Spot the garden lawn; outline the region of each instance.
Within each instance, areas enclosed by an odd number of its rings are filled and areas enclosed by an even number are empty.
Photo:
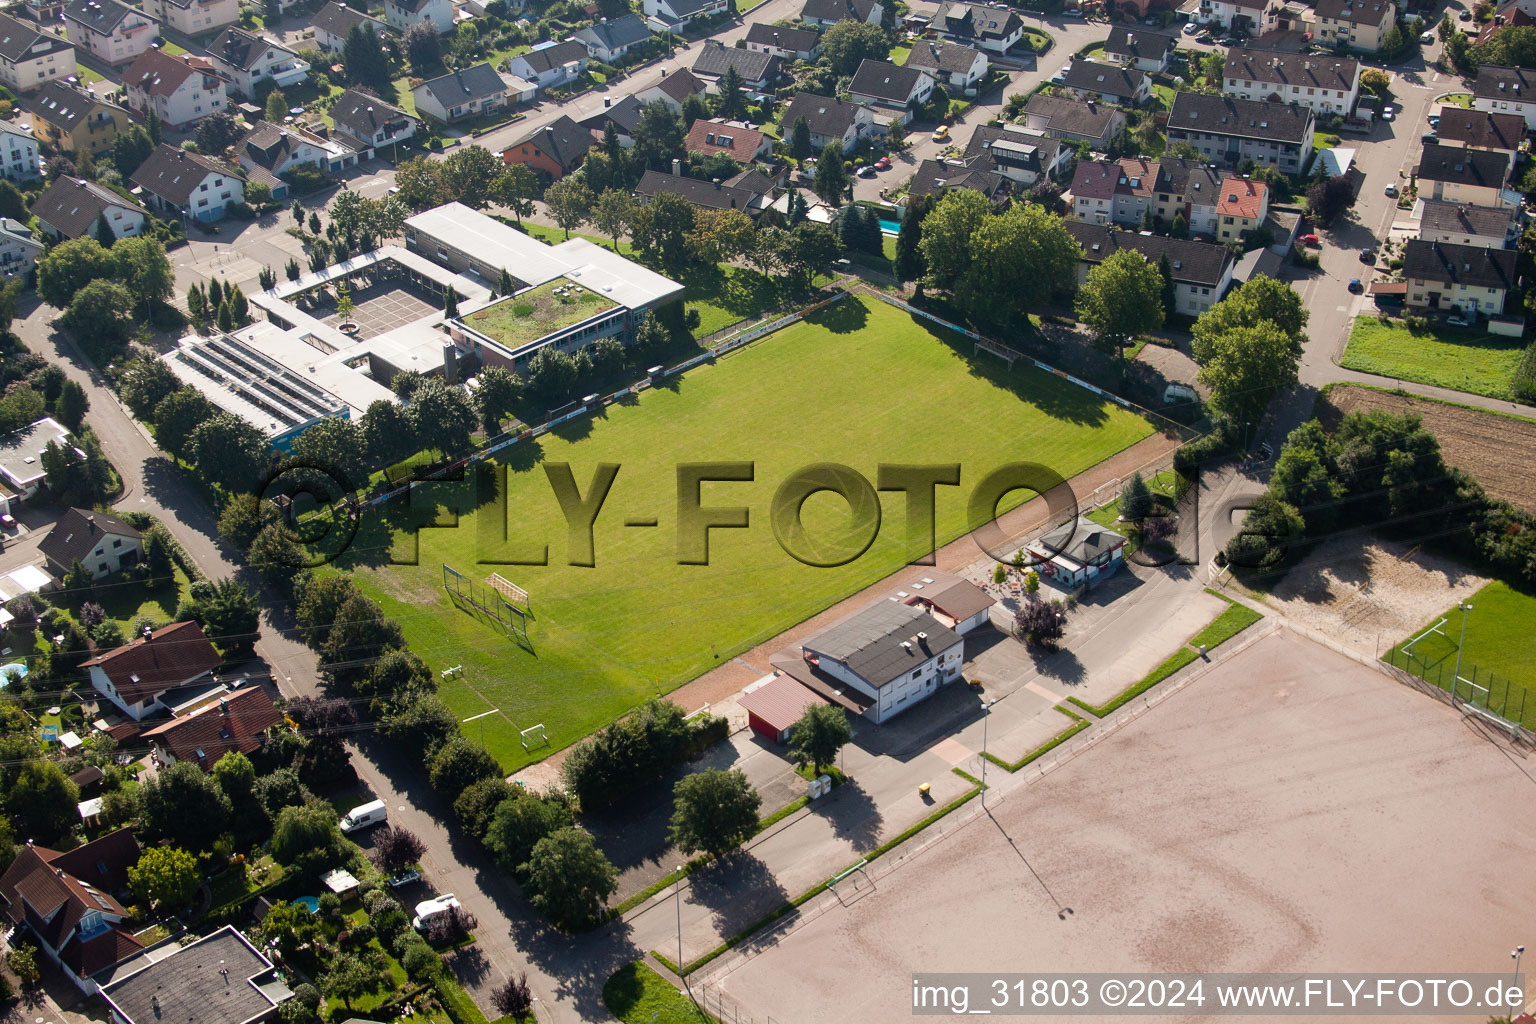
[[[191,582],[179,565],[174,565],[174,581],[150,588],[144,582],[121,580],[98,584],[94,589],[94,600],[100,603],[109,620],[117,624],[124,636],[131,639],[130,628],[134,619],[142,615],[154,621],[157,626],[169,623],[173,618],[180,599],[187,594]]]
[[[710,1024],[710,1019],[686,996],[644,963],[636,962],[622,968],[611,976],[603,987],[603,1001],[611,1013],[625,1024]]]
[[[1536,726],[1536,631],[1531,628],[1536,619],[1536,596],[1495,581],[1485,586],[1468,600],[1474,608],[1467,614],[1465,641],[1460,676],[1490,689],[1491,704],[1497,711],[1508,693],[1508,718],[1522,718],[1527,726]],[[1457,641],[1460,635],[1462,614],[1453,607],[1415,630],[1393,649],[1388,659],[1391,663],[1407,667],[1446,688],[1455,669]],[[1413,645],[1414,663],[1400,655],[1404,645],[1444,617],[1446,621],[1439,634],[1431,634]],[[1464,699],[1470,695],[1465,683],[1458,692]],[[1498,678],[1492,685],[1486,677],[1487,672]],[[1477,703],[1483,703],[1485,694],[1477,694]]]
[[[1373,317],[1363,316],[1356,319],[1342,362],[1346,368],[1497,398],[1511,398],[1511,381],[1524,349],[1523,340],[1486,334],[1476,330],[1435,325],[1415,334],[1397,320],[1386,326]]]
[[[377,937],[372,937],[367,946],[385,957],[387,981],[371,992],[354,998],[349,1008],[341,997],[333,996],[324,1003],[325,1017],[330,1020],[347,1019],[364,1014],[376,1008],[406,987],[408,979],[406,973],[394,956],[387,951]],[[346,916],[349,927],[366,922],[367,914],[359,908]]]
[[[895,65],[904,65],[911,51],[911,47],[907,46],[896,46],[891,49],[889,56],[889,62]]]
[[[963,488],[938,487],[936,528],[940,545],[968,531],[968,490],[987,473],[1009,462],[1037,459],[1069,478],[1152,433],[1152,425],[1127,410],[1031,367],[1008,370],[992,358],[973,359],[971,342],[874,300],[848,299],[719,361],[506,451],[505,490],[492,479],[416,486],[410,498],[369,515],[339,565],[403,627],[410,646],[435,671],[462,664],[463,676],[441,683],[443,696],[461,719],[494,708],[500,715],[484,721],[486,744],[508,772],[551,751],[523,749],[517,732],[543,722],[553,750],[574,742],[654,694],[665,693],[906,565],[919,551],[907,542],[903,494],[882,495],[884,524],[864,555],[838,568],[811,568],[781,552],[767,514],[775,489],[795,471],[821,461],[847,464],[874,481],[879,463],[961,463]],[[750,529],[713,529],[708,538],[709,566],[679,565],[676,464],[718,460],[755,462],[754,481],[703,484],[702,506],[750,506]],[[531,594],[528,647],[451,604],[443,588],[443,562],[476,580],[497,572]],[[594,527],[596,569],[569,566],[566,525],[544,469],[566,462],[584,495],[600,461],[622,465]],[[826,548],[852,532],[846,502],[820,493],[804,504],[806,531]],[[434,522],[451,526],[450,508],[461,516],[455,529],[407,529]],[[659,529],[626,528],[626,518],[652,518]],[[533,559],[548,545],[549,566],[510,564]],[[1021,491],[1005,496],[1005,509],[1029,496]],[[386,552],[415,565],[385,565]]]

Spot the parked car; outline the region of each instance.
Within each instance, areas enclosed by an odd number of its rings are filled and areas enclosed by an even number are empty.
[[[1384,195],[1388,197],[1395,198],[1400,194],[1397,185],[1394,183],[1388,183],[1384,189]]]
[[[867,179],[877,177],[876,169],[871,165],[866,165],[859,167],[855,173],[857,177]]]
[[[892,164],[889,157],[882,156],[873,166],[879,171],[891,170]]]
[[[1210,45],[1214,41],[1214,37],[1208,32],[1198,35],[1195,42],[1206,45]]]
[[[421,881],[421,874],[418,869],[410,868],[388,879],[387,884],[392,888],[397,889]]]
[[[1363,292],[1363,287],[1360,279],[1356,278],[1350,280],[1348,287],[1349,292],[1354,293],[1359,293]]]
[[[1359,257],[1360,261],[1364,263],[1371,264],[1375,264],[1376,254],[1372,248],[1367,247],[1360,250]]]
[[[1421,134],[1421,143],[1438,143],[1439,140],[1437,132],[1433,131],[1429,131]]]
[[[0,514],[0,526],[7,530],[11,530],[17,528],[17,522],[14,517],[9,514]]]
[[[1181,31],[1186,35],[1194,35],[1199,31],[1199,27],[1194,22],[1189,22],[1184,25]]]
[[[1454,315],[1447,318],[1446,323],[1451,326],[1466,328],[1472,326],[1471,321],[1466,317],[1459,315]]]
[[[945,125],[939,125],[932,134],[932,140],[935,142],[944,142],[949,140],[950,134],[949,126]]]
[[[1420,37],[1420,41],[1422,45],[1432,45],[1437,37],[1433,31],[1426,31]]]
[[[1314,234],[1303,235],[1301,239],[1304,246],[1315,248],[1321,248],[1321,243],[1318,235]]]
[[[1085,16],[1083,12],[1079,9],[1072,9],[1064,12],[1064,17],[1069,18],[1084,18]]]
[[[1458,14],[1458,20],[1462,22],[1466,22],[1471,20],[1471,15],[1467,10],[1463,9]]]
[[[447,912],[452,908],[461,908],[461,904],[451,892],[419,903],[415,906],[415,915],[412,921],[412,926],[418,931],[422,931],[432,919]]]

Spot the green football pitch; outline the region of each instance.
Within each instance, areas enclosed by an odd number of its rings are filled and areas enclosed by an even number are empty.
[[[369,515],[341,566],[401,624],[410,645],[435,671],[462,665],[462,673],[442,683],[443,698],[464,718],[494,709],[496,713],[465,729],[486,744],[509,772],[581,738],[647,698],[674,688],[900,568],[908,560],[905,494],[882,491],[880,532],[862,556],[838,568],[807,567],[781,550],[767,512],[775,490],[798,469],[821,462],[846,464],[874,483],[879,463],[959,463],[961,486],[937,488],[936,521],[939,544],[965,534],[970,490],[987,473],[1011,462],[1033,460],[1069,478],[1154,432],[1146,419],[1030,366],[1008,370],[992,355],[973,356],[970,341],[878,301],[848,299],[739,351],[508,451],[489,478],[502,481],[419,486],[411,503]],[[708,565],[678,564],[678,463],[752,462],[752,482],[704,482],[699,495],[704,507],[747,506],[750,526],[709,531]],[[443,588],[443,563],[478,581],[495,572],[529,592],[532,613],[525,643],[516,642],[483,618],[455,607]],[[583,495],[603,461],[620,466],[594,527],[594,567],[569,566],[568,530],[545,467],[565,462]],[[806,499],[801,514],[808,535],[824,543],[854,533],[849,505],[823,492]],[[525,752],[518,731],[542,722],[550,746]],[[548,566],[493,564],[547,546]],[[1031,495],[1015,490],[1000,505],[1006,509]],[[625,523],[654,518],[653,528]]]

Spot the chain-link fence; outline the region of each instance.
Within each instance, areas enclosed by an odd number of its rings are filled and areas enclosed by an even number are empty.
[[[1536,700],[1528,700],[1529,692],[1526,686],[1468,662],[1462,662],[1458,675],[1455,656],[1445,656],[1427,659],[1395,647],[1381,658],[1386,664],[1410,674],[1449,694],[1454,706],[1470,705],[1503,720],[1513,729],[1521,727],[1529,729],[1536,725]]]

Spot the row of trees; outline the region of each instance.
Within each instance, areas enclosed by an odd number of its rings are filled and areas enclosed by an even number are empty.
[[[174,273],[162,244],[151,236],[120,239],[106,249],[90,235],[60,243],[42,256],[37,262],[37,292],[50,305],[66,311],[59,321],[94,359],[107,362],[121,354],[134,329],[137,317],[149,318],[158,304],[168,301],[174,289]]]

